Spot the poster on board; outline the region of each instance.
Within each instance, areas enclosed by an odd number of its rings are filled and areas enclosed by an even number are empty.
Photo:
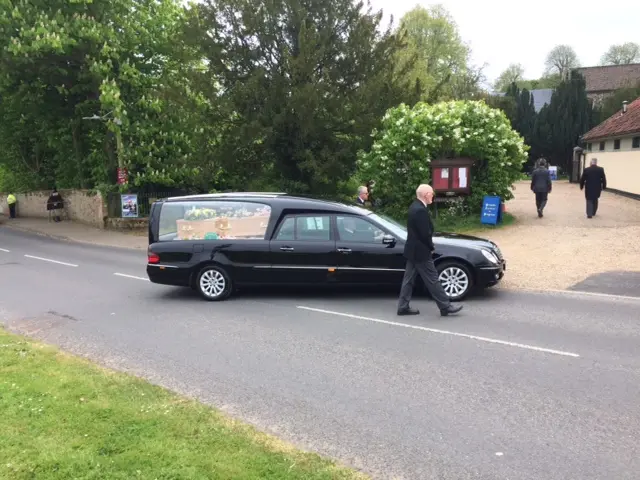
[[[137,194],[121,194],[121,218],[138,218],[138,199]]]

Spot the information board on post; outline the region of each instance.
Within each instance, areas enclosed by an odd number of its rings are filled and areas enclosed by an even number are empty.
[[[501,222],[502,218],[502,211],[501,198],[498,196],[484,196],[481,214],[481,223],[484,224],[496,225]]]

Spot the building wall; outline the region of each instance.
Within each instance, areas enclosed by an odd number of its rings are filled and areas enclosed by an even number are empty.
[[[587,148],[584,166],[589,166],[591,159],[595,157],[598,161],[598,164],[605,169],[607,180],[607,187],[624,192],[636,195],[640,195],[640,148],[632,148],[632,137],[624,137],[620,139],[620,150],[614,150],[614,138],[605,140],[605,151],[599,151],[599,141],[592,143],[591,152]]]
[[[59,190],[65,204],[65,208],[69,219],[75,221],[99,228],[105,228],[106,206],[101,194],[97,194],[84,190]],[[37,217],[48,218],[49,215],[46,209],[46,203],[52,191],[37,191],[28,193],[16,194],[17,202],[17,215],[24,217]],[[4,192],[0,197],[0,205],[7,216],[8,210],[6,199],[8,192]]]

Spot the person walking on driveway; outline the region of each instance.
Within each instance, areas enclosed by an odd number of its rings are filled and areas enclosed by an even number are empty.
[[[398,303],[397,315],[417,315],[420,311],[409,307],[412,296],[416,275],[419,274],[443,316],[459,312],[463,307],[459,305],[453,307],[438,278],[438,274],[432,256],[435,249],[432,238],[434,227],[427,209],[427,205],[432,203],[434,192],[431,186],[422,183],[416,190],[416,199],[409,208],[407,224],[407,238],[404,249],[404,256],[407,260]]]
[[[586,210],[587,218],[591,218],[596,215],[598,208],[598,201],[601,195],[601,192],[606,189],[606,177],[604,169],[597,165],[597,158],[592,158],[589,167],[585,168],[580,179],[580,189],[585,190]]]
[[[552,190],[552,182],[549,171],[547,167],[546,159],[542,158],[537,161],[535,170],[532,172],[531,181],[531,190],[534,192],[538,217],[543,218],[543,211],[547,203],[548,195]]]

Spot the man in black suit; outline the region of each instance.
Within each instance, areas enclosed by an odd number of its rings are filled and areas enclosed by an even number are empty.
[[[434,227],[427,209],[427,205],[432,203],[434,192],[431,186],[422,183],[416,190],[416,199],[409,208],[407,226],[407,239],[404,250],[404,256],[407,260],[398,303],[397,315],[417,315],[420,311],[409,306],[413,291],[416,274],[419,274],[439,308],[442,316],[446,316],[460,311],[463,306],[453,306],[445,292],[438,278],[438,274],[432,256],[435,249],[432,238]]]
[[[606,177],[604,169],[597,165],[597,158],[592,158],[589,167],[585,168],[580,180],[580,189],[585,190],[586,206],[586,213],[588,218],[591,218],[596,215],[598,207],[598,201],[602,191],[606,189]]]
[[[358,189],[358,195],[356,198],[356,204],[359,206],[366,208],[369,206],[368,198],[369,196],[368,188],[365,186],[360,186]]]
[[[548,195],[552,190],[552,183],[550,174],[547,168],[546,159],[542,158],[537,161],[536,167],[531,176],[531,190],[534,192],[538,217],[543,218],[543,212],[548,200]]]

